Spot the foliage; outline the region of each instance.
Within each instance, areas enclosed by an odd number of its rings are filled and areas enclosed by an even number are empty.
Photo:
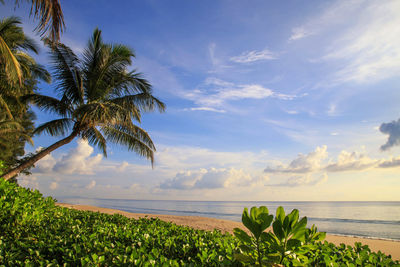
[[[364,266],[399,266],[399,261],[394,262],[391,258],[380,252],[376,253],[371,251],[368,246],[363,246],[357,242],[354,247],[342,245],[338,247],[331,243],[325,242],[320,242],[325,238],[326,233],[317,231],[317,227],[306,228],[308,218],[304,217],[299,220],[299,212],[295,209],[286,216],[284,210],[281,206],[277,209],[275,218],[273,221],[273,215],[268,214],[268,208],[262,207],[252,207],[249,216],[247,208],[243,210],[242,221],[244,225],[250,232],[251,236],[244,231],[238,228],[234,228],[234,234],[240,241],[239,250],[235,253],[234,257],[246,265],[257,266]],[[272,231],[266,232],[265,230],[270,226],[272,221]]]
[[[235,238],[234,236],[216,231],[202,231],[165,222],[158,219],[132,219],[119,215],[113,215],[63,208],[55,205],[55,200],[49,197],[44,199],[39,192],[25,189],[0,178],[0,266],[195,266],[230,266],[255,265],[258,261],[240,263],[236,255],[243,252],[243,238],[247,239],[248,247],[254,247],[254,243],[249,244],[248,239],[255,241],[257,235],[261,241],[260,248],[273,249],[265,245],[267,238],[263,229],[272,222],[271,215],[260,215],[268,213],[265,207],[252,209],[245,216],[246,224],[251,230],[251,236]],[[304,244],[284,258],[282,264],[286,266],[400,266],[398,262],[380,252],[371,252],[367,246],[356,243],[355,247],[341,245],[337,247],[331,243],[316,241],[323,237],[315,227],[304,230],[304,241],[308,240],[308,245]],[[263,265],[274,265],[269,257]],[[257,252],[253,253],[247,252],[258,259]],[[269,255],[263,250],[262,259]],[[288,240],[292,240],[297,236],[293,234]]]
[[[39,23],[35,29],[41,36],[44,36],[47,32],[47,36],[53,41],[59,41],[60,35],[65,27],[64,21],[63,14],[59,0],[25,0],[31,3],[31,9],[30,14],[33,14],[35,19],[39,19]],[[21,0],[15,0],[15,5],[18,6]],[[0,3],[4,4],[4,0],[0,0]]]
[[[242,265],[233,258],[233,251],[237,245],[237,241],[232,235],[225,235],[217,231],[210,232],[179,226],[156,219],[142,219],[138,220],[130,219],[120,215],[112,215],[67,209],[56,206],[53,198],[43,198],[39,192],[23,189],[0,178],[0,265],[13,266],[27,265],[32,266],[55,266],[59,265],[74,266],[180,266],[184,265],[201,266],[229,266]]]
[[[40,65],[38,65],[29,53],[38,53],[38,48],[36,43],[25,35],[21,26],[20,20],[14,16],[0,20],[0,34],[2,39],[8,47],[8,51],[12,54],[18,65],[21,71],[20,74],[22,79],[20,84],[13,78],[12,72],[7,64],[7,55],[1,51],[0,56],[0,62],[6,64],[1,64],[0,71],[0,149],[2,152],[0,156],[0,160],[3,160],[6,167],[11,168],[18,165],[20,157],[24,155],[24,149],[26,141],[32,143],[31,137],[34,129],[33,121],[35,118],[34,114],[30,111],[28,105],[20,98],[27,94],[32,94],[37,88],[37,84],[39,80],[50,82],[50,74]]]

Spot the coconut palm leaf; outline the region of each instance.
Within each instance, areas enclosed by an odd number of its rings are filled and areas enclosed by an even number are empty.
[[[61,101],[56,98],[49,96],[38,94],[29,94],[22,97],[20,98],[24,101],[26,101],[35,105],[40,109],[46,112],[50,112],[54,114],[62,116],[66,116],[70,115],[74,112],[73,111],[69,104],[64,97]]]
[[[101,131],[103,131],[107,141],[127,147],[128,149],[137,153],[137,154],[150,160],[152,165],[154,164],[154,152],[155,148],[154,145],[150,146],[141,140],[139,136],[136,136],[131,133],[125,131],[121,128],[116,128],[107,126],[103,126]]]
[[[63,119],[58,119],[54,120],[44,123],[39,126],[34,130],[34,134],[41,134],[41,133],[45,132],[52,136],[63,135],[64,135],[72,128],[74,121],[68,118],[61,118]]]
[[[106,140],[100,131],[95,128],[97,127],[91,127],[89,128],[83,132],[82,131],[81,137],[84,139],[88,140],[89,144],[90,144],[97,147],[102,151],[103,155],[107,157],[107,142]]]
[[[59,0],[31,0],[28,2],[32,2],[31,12],[35,18],[39,18],[39,23],[36,29],[43,37],[47,32],[49,37],[52,41],[57,41],[60,39],[60,35],[65,27],[63,15],[61,7]],[[15,1],[18,3],[18,0]]]

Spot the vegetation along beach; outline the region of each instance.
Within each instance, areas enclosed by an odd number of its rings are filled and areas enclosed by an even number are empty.
[[[400,89],[400,0],[261,1],[160,1],[0,0],[0,266],[400,266]]]

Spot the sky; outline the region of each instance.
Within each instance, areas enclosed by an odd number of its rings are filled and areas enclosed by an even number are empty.
[[[148,161],[120,146],[110,145],[107,158],[84,140],[75,140],[39,161],[30,176],[20,176],[19,183],[24,186],[37,189],[47,196],[132,199],[298,201],[400,201],[400,15],[400,1],[311,1],[217,1],[149,0],[145,1],[61,0],[66,26],[61,40],[78,54],[82,53],[94,29],[101,29],[105,42],[126,44],[135,50],[136,57],[132,69],[137,69],[153,84],[154,94],[168,106],[165,113],[144,114],[140,126],[149,132],[157,148],[154,169]],[[40,37],[33,32],[36,22],[29,14],[30,6],[21,2],[17,9],[12,0],[0,7],[0,17],[13,15],[21,17],[26,34],[40,42]],[[61,138],[42,135],[34,138],[35,145],[26,147],[27,153],[50,145]],[[35,109],[38,125],[55,117]],[[48,55],[44,47],[36,58],[39,63],[48,66]],[[54,85],[40,84],[41,93],[54,95]]]

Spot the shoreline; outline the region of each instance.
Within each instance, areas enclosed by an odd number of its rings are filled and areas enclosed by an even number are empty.
[[[56,203],[57,206],[76,209],[78,210],[91,211],[112,214],[119,214],[127,217],[136,219],[143,218],[157,218],[183,226],[188,226],[197,229],[211,231],[215,229],[219,230],[223,232],[233,233],[233,229],[237,227],[246,230],[241,222],[231,221],[222,219],[210,218],[198,216],[188,216],[170,215],[156,214],[134,213],[118,210],[87,205],[83,205],[62,203]],[[355,242],[360,242],[364,245],[368,245],[372,251],[381,251],[387,255],[391,255],[394,260],[400,260],[400,241],[394,240],[359,237],[345,235],[327,234],[325,240],[336,245],[342,243],[353,246]]]

